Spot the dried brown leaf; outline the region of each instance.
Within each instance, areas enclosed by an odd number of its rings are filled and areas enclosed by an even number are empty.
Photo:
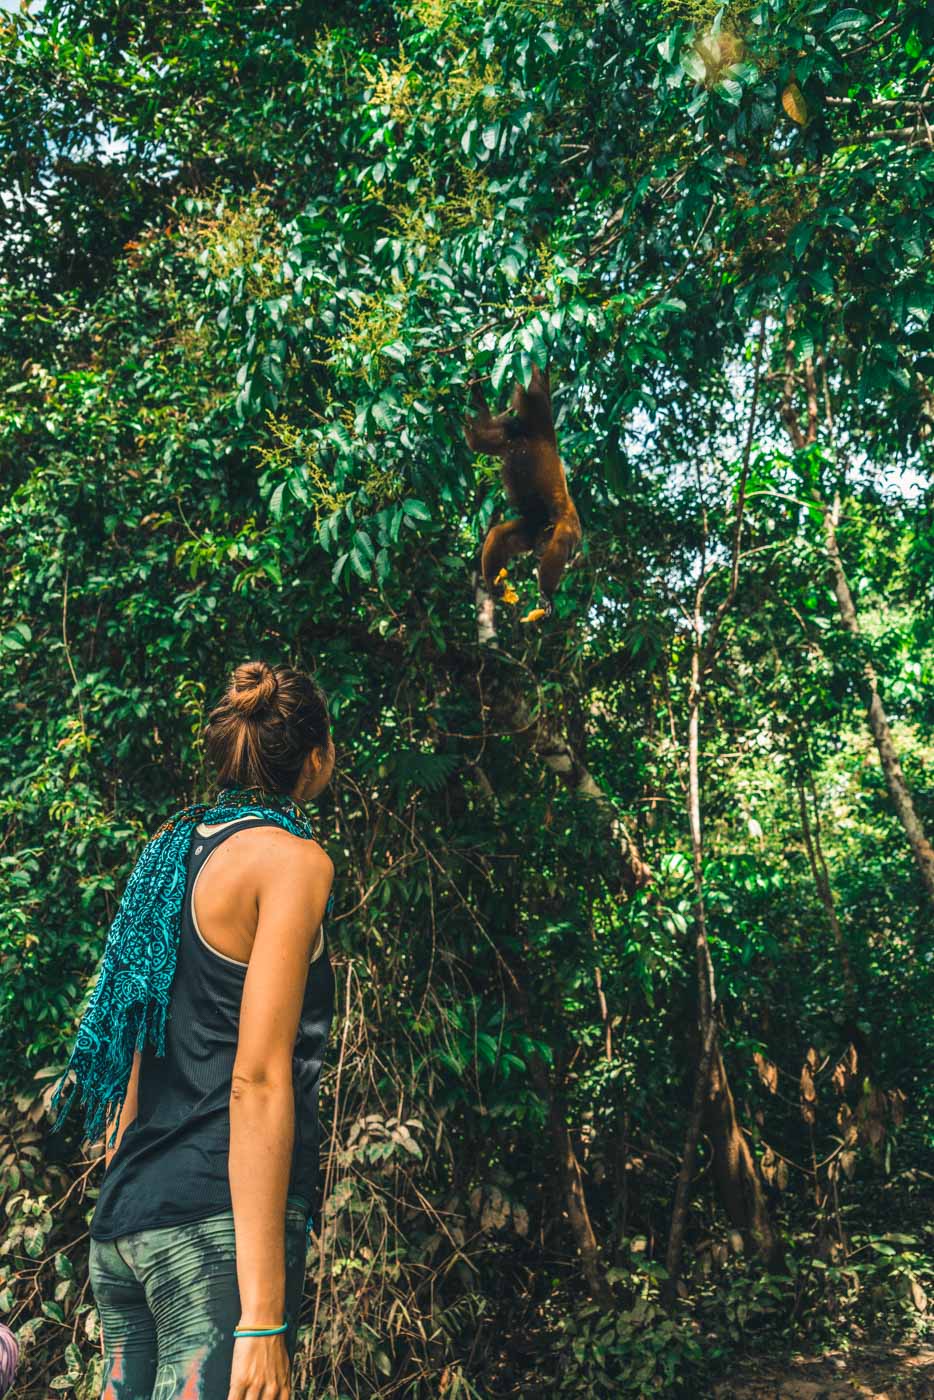
[[[797,82],[791,82],[785,89],[781,97],[782,106],[787,116],[798,125],[805,125],[808,120],[808,109],[802,92]]]
[[[776,1065],[766,1059],[760,1052],[755,1051],[753,1057],[760,1079],[773,1095],[777,1092],[778,1084],[778,1070]]]
[[[870,1144],[875,1147],[879,1146],[885,1138],[885,1127],[884,1123],[880,1118],[870,1118],[866,1119],[865,1128],[865,1135]]]

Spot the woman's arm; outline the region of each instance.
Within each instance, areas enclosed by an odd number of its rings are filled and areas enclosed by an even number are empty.
[[[285,1288],[284,1221],[294,1135],[293,1053],[311,956],[332,882],[334,865],[316,842],[284,841],[279,833],[270,833],[265,851],[259,853],[258,923],[242,995],[237,1051],[231,1084],[229,1178],[234,1217],[242,1328],[276,1326],[284,1320]]]
[[[141,1055],[141,1051],[135,1051],[125,1096],[120,1113],[116,1139],[112,1148],[108,1144],[113,1125],[112,1119],[106,1118],[104,1142],[105,1146],[105,1171],[107,1170],[114,1155],[119,1147],[126,1129],[136,1117],[138,1112],[138,1089]]]

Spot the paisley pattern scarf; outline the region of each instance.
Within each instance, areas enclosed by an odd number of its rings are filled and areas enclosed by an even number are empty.
[[[262,816],[306,840],[313,836],[311,821],[301,804],[290,796],[260,789],[228,788],[221,791],[213,803],[191,804],[164,821],[144,847],[129,877],[119,908],[108,932],[95,989],[78,1026],[68,1065],[59,1078],[50,1105],[54,1131],[61,1126],[79,1089],[85,1110],[84,1138],[92,1142],[103,1132],[109,1112],[123,1105],[135,1051],[143,1049],[148,1038],[160,1056],[165,1054],[165,1029],[176,959],[191,837],[197,823],[221,823],[249,813]],[[69,1072],[75,1076],[63,1103],[59,1104]],[[118,1112],[110,1142],[112,1146],[120,1119]]]

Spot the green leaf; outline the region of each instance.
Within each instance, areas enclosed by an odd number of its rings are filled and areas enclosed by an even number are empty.
[[[349,455],[353,450],[353,441],[349,432],[343,423],[331,423],[326,430],[325,438],[339,448],[341,452]]]
[[[845,8],[832,17],[824,29],[825,35],[832,35],[848,29],[862,28],[870,24],[870,15],[854,8]]]
[[[800,261],[807,248],[814,231],[813,223],[800,222],[793,229],[788,239],[788,246],[794,261]]]
[[[350,552],[349,556],[350,564],[355,573],[366,583],[370,580],[372,571],[371,560],[364,555],[359,549],[355,547]]]
[[[46,1233],[37,1225],[28,1225],[23,1232],[23,1243],[26,1254],[31,1258],[39,1258],[44,1251],[46,1239]]]
[[[683,70],[697,83],[705,83],[707,72],[707,67],[704,61],[694,48],[687,48],[681,56],[680,60]]]
[[[285,483],[281,482],[275,489],[270,497],[269,506],[270,514],[275,520],[281,517],[285,488]]]
[[[810,269],[808,273],[808,279],[820,296],[830,296],[834,295],[834,283],[833,278],[829,270],[824,266]]]
[[[500,355],[494,364],[491,374],[491,387],[494,393],[499,395],[511,372],[514,352],[510,351]]]
[[[924,285],[915,284],[906,294],[906,306],[909,313],[922,323],[926,323],[934,306],[934,288]]]
[[[425,752],[417,750],[401,750],[392,759],[392,771],[401,799],[414,789],[419,787],[430,793],[436,792],[445,786],[450,777],[459,765],[459,757],[454,754]]]
[[[382,347],[380,353],[390,359],[402,364],[409,358],[410,352],[409,348],[402,340],[397,340]]]
[[[375,549],[369,534],[361,530],[357,530],[353,537],[353,546],[359,553],[362,558],[366,559],[368,563],[372,561],[375,556]]]
[[[514,251],[509,251],[500,262],[499,267],[509,282],[515,282],[520,274],[521,268],[521,263],[519,258]]]
[[[0,648],[13,652],[23,651],[32,642],[32,632],[29,626],[24,622],[17,622],[0,640]]]
[[[378,428],[385,430],[391,427],[393,420],[393,413],[391,407],[383,400],[377,400],[370,406],[370,416]]]

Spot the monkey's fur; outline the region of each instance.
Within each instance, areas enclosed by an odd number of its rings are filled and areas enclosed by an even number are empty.
[[[534,621],[553,612],[552,600],[564,568],[581,543],[581,528],[577,511],[570,496],[554,430],[548,376],[535,365],[528,390],[516,383],[508,412],[492,416],[478,382],[473,380],[472,397],[478,416],[465,421],[464,432],[468,445],[474,450],[502,458],[502,478],[509,503],[516,509],[519,517],[491,526],[484,543],[481,564],[485,584],[495,596],[502,597],[507,564],[517,554],[534,551],[538,558],[539,605],[522,620]]]

